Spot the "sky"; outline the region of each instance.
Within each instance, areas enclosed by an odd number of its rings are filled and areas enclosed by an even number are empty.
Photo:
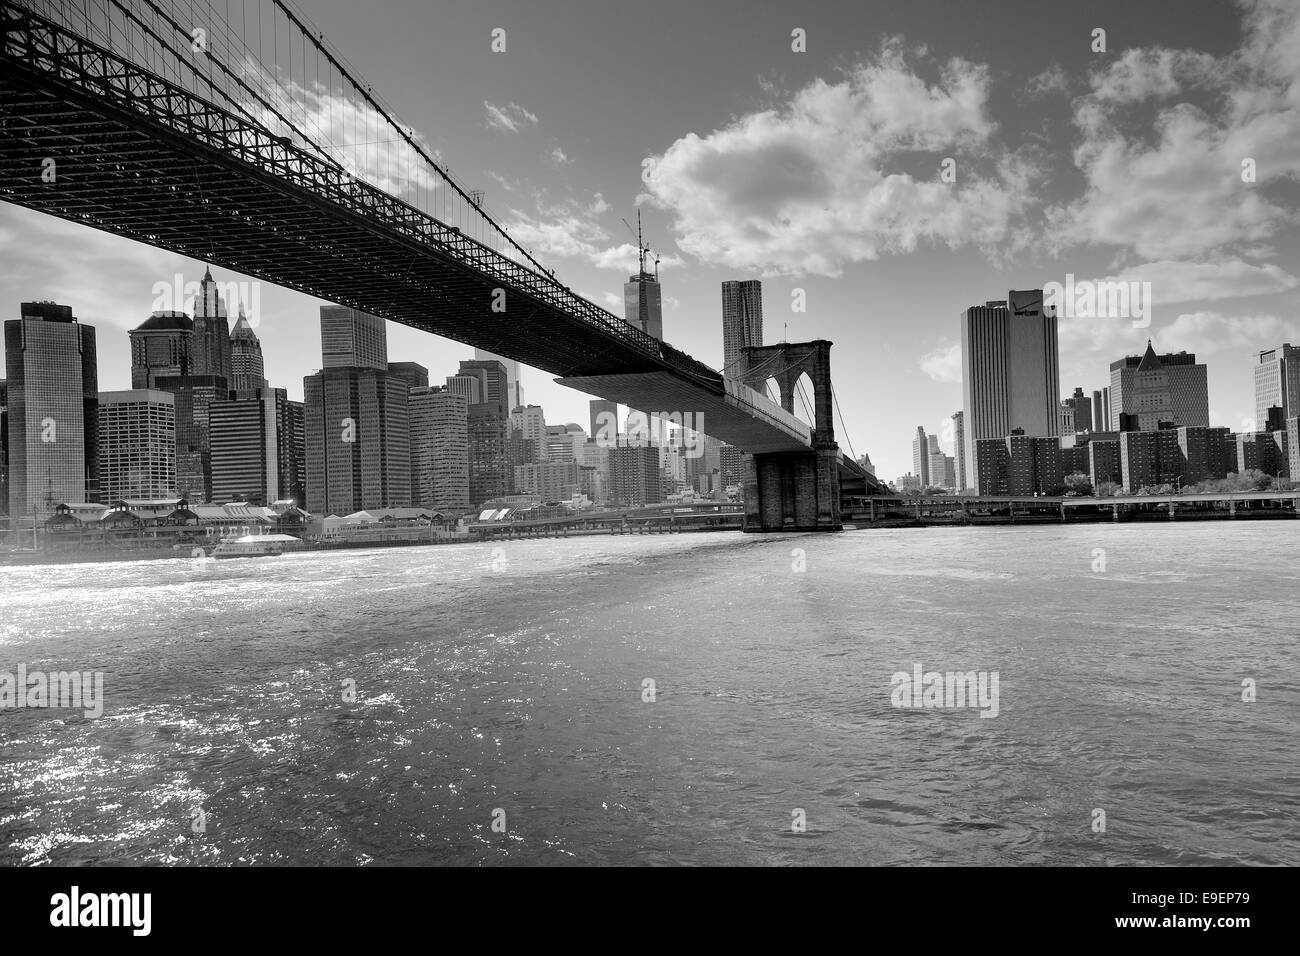
[[[465,183],[484,190],[490,213],[574,290],[620,315],[622,284],[636,268],[635,244],[621,220],[643,217],[647,240],[661,259],[665,340],[716,368],[722,366],[721,281],[762,279],[766,342],[830,339],[833,382],[845,421],[836,436],[846,451],[868,455],[886,480],[910,471],[915,428],[946,436],[945,420],[961,407],[959,315],[966,307],[1053,282],[1111,279],[1152,283],[1149,327],[1128,318],[1060,318],[1061,396],[1109,384],[1109,363],[1154,341],[1157,351],[1193,351],[1208,364],[1211,423],[1239,429],[1254,416],[1253,353],[1300,339],[1300,3],[1290,0],[1163,2],[708,2],[424,2],[420,0],[302,0],[297,4],[359,73]],[[20,301],[53,298],[98,328],[100,390],[129,388],[128,331],[149,316],[157,282],[198,281],[204,264],[0,202],[0,313],[16,318]],[[262,282],[256,321],[270,383],[301,399],[302,379],[320,366],[318,300]],[[389,360],[419,361],[440,382],[471,348],[389,323]],[[588,422],[586,397],[525,368],[526,395],[553,422]],[[492,52],[494,29],[505,30],[505,52]],[[249,281],[218,267],[218,281]]]

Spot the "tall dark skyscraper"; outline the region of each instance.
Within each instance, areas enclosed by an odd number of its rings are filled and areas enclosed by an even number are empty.
[[[1058,435],[1059,383],[1057,320],[1054,309],[1044,307],[1042,290],[1011,290],[1006,301],[990,301],[967,309],[961,316],[965,443],[969,477],[974,479],[979,494],[980,471],[978,440],[1004,438],[1019,428],[1029,437],[1052,437]]]
[[[429,370],[419,363],[411,362],[390,362],[387,367],[390,374],[402,380],[411,389],[429,387]]]
[[[1090,432],[1098,429],[1094,426],[1094,410],[1092,398],[1084,392],[1083,387],[1076,387],[1071,397],[1063,401],[1063,405],[1068,406],[1073,413],[1074,432]]]
[[[513,491],[513,475],[510,416],[510,395],[508,371],[503,363],[493,360],[462,361],[455,379],[475,379],[478,383],[477,393],[483,400],[467,405],[467,435],[469,459],[469,494],[471,507],[478,508],[484,501],[509,494]]]
[[[387,371],[386,320],[345,306],[330,305],[320,307],[320,316],[322,351],[322,367],[326,369],[338,367],[369,368]]]
[[[316,514],[344,516],[368,508],[408,507],[411,502],[411,476],[408,411],[408,389],[404,381],[379,369],[350,367],[327,368],[304,379],[304,415],[307,509]]]
[[[625,318],[627,322],[657,339],[663,339],[662,292],[658,277],[643,271],[630,277],[624,288]]]
[[[212,502],[222,504],[237,500],[251,500],[269,504],[277,500],[292,498],[303,504],[303,468],[301,403],[290,402],[284,389],[233,390],[230,400],[212,402],[209,411],[212,485]]]
[[[638,212],[637,235],[639,256],[638,273],[630,277],[624,288],[625,319],[630,324],[657,339],[663,339],[662,292],[657,273],[657,258],[654,274],[648,273],[646,265],[650,250],[645,245],[640,232],[641,220]]]
[[[741,349],[748,346],[759,346],[763,344],[762,283],[758,280],[731,280],[722,282],[723,341],[724,353],[723,376],[739,378],[738,361],[741,355]]]
[[[8,470],[9,458],[8,413],[7,384],[5,380],[0,380],[0,516],[8,516],[9,510]]]
[[[98,389],[95,328],[78,322],[70,307],[50,302],[29,302],[21,304],[21,318],[4,322],[9,436],[9,512],[12,518],[34,516],[47,519],[57,503],[91,501],[98,499]]]
[[[202,324],[206,357],[200,360],[194,319],[182,312],[162,311],[152,313],[148,319],[130,333],[132,389],[160,389],[174,395],[175,468],[175,492],[193,503],[208,502],[211,494],[208,421],[208,408],[211,403],[228,397],[229,380],[222,375],[198,372],[200,361],[211,365],[214,357],[219,368],[223,354],[214,341],[215,330],[225,322],[224,317],[205,319]],[[195,306],[219,313],[224,310],[208,272]]]
[[[165,311],[154,313],[138,327],[128,332],[131,352],[131,377],[133,390],[155,388],[158,377],[186,376],[191,374],[193,343],[193,321],[185,312]]]
[[[476,348],[474,352],[475,361],[486,362],[495,361],[499,362],[505,367],[508,381],[508,393],[507,398],[508,412],[525,405],[523,387],[521,382],[520,367],[518,362],[481,349]]]
[[[304,379],[304,419],[307,509],[313,513],[343,515],[370,508],[408,507],[412,502],[408,386],[409,369],[390,372],[387,361],[386,326],[381,318],[338,306],[321,306],[323,370]]]
[[[229,386],[232,391],[243,391],[266,388],[268,383],[264,373],[264,362],[260,342],[250,325],[241,307],[237,322],[230,335],[230,352],[231,372]]]
[[[618,432],[618,402],[600,399],[590,400],[590,427],[589,436],[594,440],[601,438],[608,438],[611,446],[616,439]]]
[[[158,376],[154,381],[154,388],[172,393],[175,398],[175,417],[176,451],[175,461],[177,494],[193,503],[209,503],[212,494],[210,452],[209,412],[212,403],[229,398],[227,379],[215,376],[190,375],[186,376]]]
[[[507,416],[510,410],[509,374],[506,366],[498,360],[469,360],[461,361],[457,376],[474,376],[480,383],[479,395],[482,402],[496,402],[506,406]]]
[[[193,358],[191,374],[202,376],[215,376],[229,382],[231,375],[231,351],[230,332],[225,304],[209,269],[200,284],[199,295],[195,298],[193,324]]]
[[[471,508],[479,508],[484,501],[510,494],[513,489],[513,470],[511,459],[509,418],[504,401],[489,401],[467,406],[468,479]]]

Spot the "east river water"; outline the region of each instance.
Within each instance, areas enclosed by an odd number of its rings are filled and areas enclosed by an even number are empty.
[[[1200,524],[877,530],[822,536],[715,534],[595,537],[298,555],[196,564],[189,560],[0,569],[0,670],[103,672],[104,713],[94,720],[71,708],[0,708],[0,864],[1300,864],[1299,521]],[[891,675],[915,670],[998,674],[997,717],[971,707],[899,707]]]

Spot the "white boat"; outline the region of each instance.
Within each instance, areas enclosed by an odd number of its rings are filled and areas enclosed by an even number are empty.
[[[250,535],[222,540],[213,550],[212,556],[217,559],[224,559],[246,557],[277,556],[288,550],[294,550],[302,546],[301,540],[293,536],[282,534],[266,534],[264,535]]]

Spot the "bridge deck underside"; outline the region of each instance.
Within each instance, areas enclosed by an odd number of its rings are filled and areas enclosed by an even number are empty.
[[[559,383],[589,394],[595,394],[650,414],[673,413],[702,416],[702,426],[697,429],[712,437],[737,446],[750,453],[807,452],[811,446],[804,430],[802,434],[759,407],[743,404],[731,395],[719,395],[706,388],[689,384],[668,373],[644,373],[568,377],[555,379]],[[774,403],[770,403],[777,413],[781,411]]]
[[[0,199],[159,247],[497,353],[556,375],[679,368],[722,392],[721,375],[666,345],[657,342],[557,285],[547,286],[531,273],[525,290],[475,268],[466,257],[490,261],[492,254],[365,183],[340,180],[340,171],[270,135],[265,129],[118,60],[90,44],[29,19],[5,21],[7,42],[0,46]],[[505,287],[505,312],[493,310],[494,290]],[[46,157],[56,161],[54,182],[42,180]],[[491,267],[506,273],[519,267],[496,262]]]

